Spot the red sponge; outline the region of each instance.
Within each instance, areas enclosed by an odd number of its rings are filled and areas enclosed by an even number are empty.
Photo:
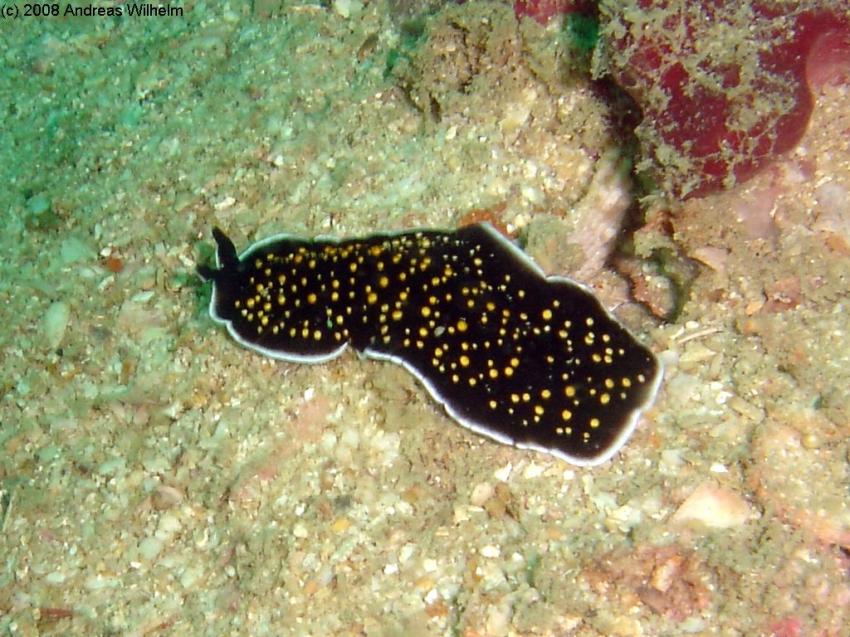
[[[515,15],[519,18],[526,16],[531,17],[539,23],[545,25],[555,16],[567,14],[585,10],[587,6],[593,4],[588,0],[515,0],[514,5]]]
[[[607,14],[604,33],[615,80],[636,100],[644,115],[637,132],[645,152],[659,168],[660,186],[675,196],[688,197],[704,194],[749,178],[775,156],[795,147],[805,130],[814,104],[807,79],[814,84],[833,79],[836,72],[847,73],[850,44],[850,8],[836,8],[836,3],[764,0],[742,3],[737,0],[638,0],[640,11],[626,10],[619,3]]]

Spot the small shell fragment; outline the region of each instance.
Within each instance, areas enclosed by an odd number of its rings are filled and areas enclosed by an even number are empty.
[[[672,516],[671,521],[677,524],[685,524],[696,522],[714,529],[726,529],[742,525],[750,518],[750,507],[746,500],[733,491],[708,483],[704,483],[696,488]]]

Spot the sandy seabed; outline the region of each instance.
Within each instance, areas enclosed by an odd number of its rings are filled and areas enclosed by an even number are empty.
[[[694,265],[681,313],[665,322],[632,301],[627,280],[608,266],[609,247],[631,199],[603,106],[585,82],[567,79],[559,34],[516,19],[506,4],[473,2],[444,9],[429,20],[425,45],[381,2],[338,0],[327,5],[255,2],[253,12],[237,3],[189,3],[182,17],[23,19],[3,23],[0,150],[2,253],[0,281],[0,632],[11,635],[782,635],[847,635],[850,622],[848,463],[850,455],[850,148],[850,92],[845,84],[823,87],[808,132],[796,150],[735,190],[666,208],[656,206],[635,238],[639,253],[662,243]],[[452,227],[474,218],[491,218],[525,239],[527,251],[551,274],[573,274],[591,287],[665,364],[665,384],[634,436],[613,460],[591,470],[495,443],[456,426],[402,368],[346,355],[323,365],[282,364],[239,348],[207,316],[208,291],[194,274],[195,263],[212,259],[211,226],[221,225],[240,246],[273,233],[356,235],[414,227]],[[641,265],[643,291],[666,287],[662,271]]]

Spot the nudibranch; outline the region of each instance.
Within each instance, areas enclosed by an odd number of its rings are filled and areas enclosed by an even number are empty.
[[[218,227],[212,231],[217,245],[217,268],[199,266],[199,276],[214,283],[209,314],[242,345],[279,360],[319,363],[339,356],[349,345],[365,357],[396,362],[414,374],[454,420],[467,428],[501,442],[548,453],[578,465],[596,465],[612,457],[630,436],[642,411],[652,403],[661,379],[660,364],[650,350],[634,338],[585,287],[565,277],[547,277],[527,255],[487,224],[473,224],[451,232],[431,230],[375,234],[363,238],[307,240],[287,235],[276,235],[255,243],[238,256],[233,243]]]

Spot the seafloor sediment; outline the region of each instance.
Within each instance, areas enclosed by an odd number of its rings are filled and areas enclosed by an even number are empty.
[[[808,132],[798,147],[755,178],[726,192],[686,202],[647,201],[625,277],[612,268],[611,250],[632,200],[630,183],[605,103],[572,66],[560,32],[515,17],[505,4],[473,2],[445,8],[424,23],[400,25],[389,3],[340,0],[325,4],[191,3],[182,18],[20,20],[3,24],[0,296],[0,631],[12,635],[771,635],[847,635],[848,615],[850,372],[848,289],[850,278],[850,88],[839,82],[820,87]],[[665,364],[665,384],[631,440],[613,460],[595,469],[576,468],[547,455],[496,444],[454,424],[403,369],[349,355],[318,366],[276,362],[236,346],[207,316],[208,290],[195,275],[196,263],[212,259],[211,226],[220,225],[241,245],[273,233],[355,235],[420,226],[449,228],[482,218],[500,222],[550,274],[573,274],[591,287]],[[691,267],[678,314],[663,320],[645,308],[662,307],[671,284],[660,253]]]

